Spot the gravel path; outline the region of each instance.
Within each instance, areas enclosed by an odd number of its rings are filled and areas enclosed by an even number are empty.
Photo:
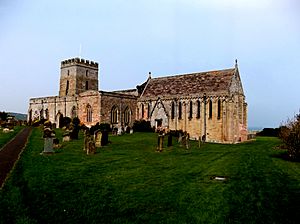
[[[17,134],[10,142],[3,146],[4,147],[0,149],[0,187],[2,188],[6,178],[13,167],[16,161],[18,160],[19,156],[25,147],[28,138],[31,132],[31,128],[30,127],[26,127]]]

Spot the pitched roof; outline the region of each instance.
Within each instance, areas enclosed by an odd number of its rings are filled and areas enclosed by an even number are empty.
[[[203,94],[224,94],[228,93],[232,78],[236,72],[235,67],[230,69],[212,71],[196,73],[187,74],[171,76],[155,78],[151,78],[147,84],[141,98],[166,97],[175,96],[188,96]]]

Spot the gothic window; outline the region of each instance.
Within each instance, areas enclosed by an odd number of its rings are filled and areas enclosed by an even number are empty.
[[[77,110],[75,106],[73,106],[71,113],[71,117],[72,119],[76,117],[77,117]]]
[[[175,105],[173,101],[172,100],[171,107],[171,119],[174,119],[175,117]]]
[[[86,81],[85,88],[87,91],[89,88],[88,83],[89,85],[88,81]]]
[[[217,110],[217,119],[220,119],[221,117],[221,101],[219,98],[218,102],[217,107],[218,105]]]
[[[67,74],[69,77],[70,72],[71,71],[67,70]]]
[[[212,101],[210,98],[209,103],[209,119],[212,119]]]
[[[111,123],[113,124],[117,124],[118,122],[118,110],[117,106],[114,106],[111,111]]]
[[[200,107],[201,103],[200,105],[200,100],[197,100],[197,118],[200,118]]]
[[[69,80],[67,80],[66,87],[66,95],[68,95],[69,87]]]
[[[126,108],[124,112],[124,124],[127,125],[130,123],[131,113],[131,109],[130,111],[129,107],[126,107]]]
[[[86,78],[88,75],[88,70],[86,70]]]
[[[144,104],[142,104],[141,107],[142,114],[142,118],[144,118]]]
[[[49,112],[47,108],[45,111],[45,117],[48,121],[49,119]]]
[[[92,122],[92,107],[89,105],[88,104],[86,108],[87,118],[87,122]]]
[[[148,105],[147,114],[147,118],[150,118],[150,111],[151,107],[149,102]]]
[[[190,101],[189,108],[189,118],[191,119],[193,116],[193,105],[192,101]]]
[[[178,107],[178,118],[181,119],[182,119],[182,104],[183,103],[179,102]]]

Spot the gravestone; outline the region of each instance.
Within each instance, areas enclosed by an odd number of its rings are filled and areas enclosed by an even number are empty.
[[[162,152],[163,150],[163,146],[164,136],[164,132],[162,131],[160,131],[158,135],[158,142],[157,151]]]
[[[50,154],[54,153],[53,146],[53,139],[51,136],[50,138],[48,137],[46,138],[44,138],[44,148],[43,153],[46,154]]]
[[[99,130],[97,130],[94,135],[95,137],[95,145],[96,147],[100,147],[103,145],[101,144],[102,138],[102,132]]]
[[[182,145],[182,133],[180,132],[179,131],[178,142],[180,145],[181,147]]]
[[[130,129],[130,134],[133,134],[133,129]]]
[[[189,133],[186,133],[185,136],[185,146],[187,150],[188,150],[190,146],[189,139],[190,138]]]
[[[83,151],[86,151],[88,147],[88,144],[90,136],[89,130],[85,130],[84,133],[84,142]]]
[[[103,146],[107,145],[109,140],[108,139],[108,131],[107,130],[103,130],[102,132],[101,145]]]
[[[92,136],[90,136],[87,146],[87,150],[85,151],[87,151],[87,155],[90,155],[95,154],[96,150],[95,142]]]

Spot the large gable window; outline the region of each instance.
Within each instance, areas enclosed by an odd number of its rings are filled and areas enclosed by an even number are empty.
[[[86,108],[87,118],[87,122],[92,122],[92,107],[89,105],[88,104]]]

